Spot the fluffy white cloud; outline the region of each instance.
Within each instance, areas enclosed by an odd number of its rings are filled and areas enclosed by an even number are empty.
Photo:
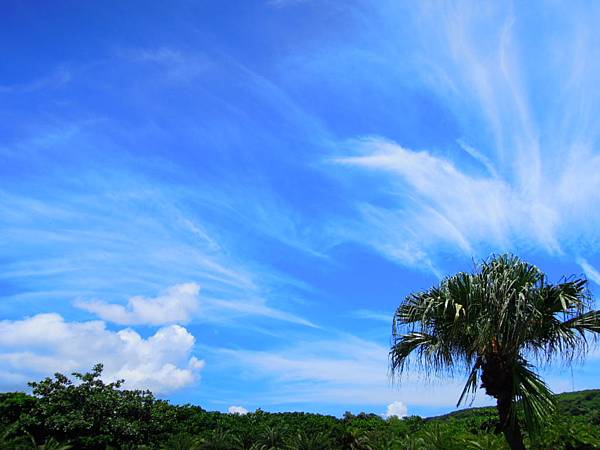
[[[175,325],[160,328],[151,336],[144,338],[132,329],[110,331],[102,321],[67,322],[59,314],[49,313],[14,321],[6,320],[0,322],[0,383],[7,387],[22,388],[25,382],[57,371],[66,373],[76,370],[87,370],[100,361],[105,367],[104,379],[111,380],[125,378],[127,388],[147,388],[156,393],[162,393],[185,387],[196,381],[205,363],[192,355],[195,339],[185,328]]]
[[[388,405],[387,406],[387,410],[385,414],[386,418],[392,417],[396,417],[401,418],[408,416],[408,408],[403,402],[399,401],[395,401]]]
[[[224,322],[248,315],[257,316],[294,323],[310,327],[317,327],[313,323],[299,316],[268,306],[264,299],[258,298],[246,298],[242,301],[236,300],[225,300],[214,298],[205,298],[200,302],[199,294],[200,288],[198,284],[192,282],[174,285],[153,298],[138,296],[130,298],[126,306],[102,301],[77,301],[75,306],[97,315],[103,320],[124,325],[162,325],[176,323],[188,323],[202,309],[202,316],[197,319],[213,322]]]
[[[245,408],[241,406],[229,406],[228,411],[229,414],[233,414],[244,415],[248,413],[248,410]]]
[[[160,295],[154,298],[149,298],[138,296],[130,298],[127,306],[99,301],[81,301],[77,303],[78,307],[95,314],[104,320],[119,324],[128,325],[142,324],[157,325],[188,322],[199,309],[199,286],[195,283],[186,283],[176,285],[166,290]]]

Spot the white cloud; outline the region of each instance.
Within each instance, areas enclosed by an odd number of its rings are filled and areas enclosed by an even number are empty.
[[[461,1],[439,8],[425,3],[402,14],[407,26],[394,27],[399,17],[395,2],[383,2],[373,11],[374,17],[398,31],[392,36],[393,46],[381,45],[379,33],[365,35],[374,39],[372,56],[396,62],[388,68],[392,79],[394,70],[413,75],[412,79],[444,113],[432,113],[431,121],[451,122],[451,130],[432,124],[431,132],[424,132],[439,143],[427,147],[407,148],[383,138],[359,139],[350,144],[350,156],[335,159],[344,166],[344,184],[350,186],[347,197],[353,200],[358,216],[351,220],[346,216],[332,227],[333,235],[369,246],[394,261],[435,271],[446,255],[479,257],[506,250],[522,253],[532,250],[553,254],[582,255],[599,243],[600,215],[600,156],[598,152],[598,91],[595,79],[600,65],[588,56],[597,46],[590,15],[574,9],[549,12],[549,21],[538,34],[541,51],[529,45],[527,14],[520,14],[520,8],[501,4],[476,5]],[[560,40],[552,31],[567,14],[569,26],[562,27]],[[425,142],[418,136],[401,133],[408,141]],[[395,56],[401,53],[407,56],[400,63]],[[543,87],[535,80],[544,78]],[[374,174],[373,178],[365,178],[365,173]],[[323,52],[330,59],[333,52]]]
[[[587,278],[591,280],[596,284],[600,285],[600,272],[596,269],[583,258],[579,258],[577,262],[580,266],[584,272]]]
[[[164,393],[185,387],[196,381],[205,363],[192,355],[195,339],[185,328],[175,325],[160,328],[151,336],[144,338],[129,328],[116,331],[108,330],[103,321],[71,322],[65,321],[59,314],[42,314],[16,321],[5,320],[0,322],[0,381],[23,387],[26,381],[58,371],[66,373],[76,370],[87,370],[100,361],[105,367],[104,377],[109,380],[125,378],[127,388],[147,388],[156,393]]]
[[[201,53],[185,53],[177,49],[166,47],[148,49],[140,49],[121,52],[121,56],[134,62],[151,65],[153,64],[162,68],[164,72],[166,81],[174,82],[189,82],[209,71],[213,68],[214,64],[211,60]]]
[[[542,190],[535,192],[517,186],[508,179],[487,174],[481,175],[472,174],[451,161],[428,152],[407,149],[391,141],[379,138],[367,138],[354,142],[353,147],[360,155],[335,159],[338,164],[352,166],[384,175],[372,189],[383,191],[386,203],[364,202],[356,205],[361,217],[359,221],[341,226],[336,230],[349,239],[368,244],[391,259],[409,265],[427,267],[435,271],[434,257],[440,253],[461,251],[464,255],[488,254],[490,248],[497,250],[532,247],[541,248],[551,253],[561,253],[574,245],[573,235],[579,235],[584,241],[595,242],[598,233],[584,222],[600,223],[600,211],[585,206],[600,202],[600,176],[590,173],[590,166],[600,173],[600,157],[583,158],[584,153],[571,153],[571,159],[560,173],[541,180]],[[574,189],[575,179],[582,180],[582,189]]]
[[[123,325],[132,325],[139,324],[158,325],[176,323],[187,323],[199,309],[199,287],[195,282],[176,285],[166,290],[160,295],[154,298],[148,298],[140,296],[133,297],[129,299],[127,307],[117,304],[112,304],[101,301],[79,301],[76,305],[80,308],[95,314],[104,320]]]
[[[245,301],[211,299],[206,301],[206,307],[208,314],[212,310],[222,315],[226,314],[251,315],[255,315],[284,321],[314,328],[319,328],[315,324],[303,318],[296,315],[267,306],[264,301],[253,299],[249,299]]]
[[[263,299],[250,298],[243,300],[227,300],[211,298],[206,298],[201,302],[199,298],[200,286],[195,283],[186,283],[176,285],[167,289],[155,298],[149,298],[138,296],[129,299],[127,306],[99,301],[76,301],[76,306],[97,315],[102,319],[110,322],[125,325],[159,325],[177,323],[187,323],[193,319],[224,323],[240,316],[260,316],[315,328],[315,324],[299,316],[268,306]],[[202,310],[202,315],[197,314]]]
[[[106,189],[96,186],[85,196],[67,197],[51,202],[0,191],[0,215],[5,219],[0,225],[7,242],[22,240],[25,244],[6,250],[14,254],[26,251],[28,257],[13,257],[5,266],[2,276],[22,282],[33,279],[44,281],[44,291],[31,291],[16,294],[13,298],[28,299],[35,295],[41,296],[54,295],[62,300],[79,298],[78,306],[110,322],[127,325],[185,323],[195,319],[226,326],[241,316],[258,316],[308,326],[315,326],[310,321],[271,305],[273,295],[289,298],[287,291],[298,288],[297,279],[281,276],[269,269],[240,261],[226,244],[227,240],[209,224],[198,219],[197,214],[177,207],[178,201],[147,186],[138,179],[133,186],[122,185],[124,179],[133,180],[133,175],[101,181],[112,187]],[[236,218],[254,201],[241,202],[239,194],[224,195],[211,191],[194,193],[195,197],[205,196],[202,202],[232,213]],[[176,285],[154,297],[134,297],[121,304],[101,298],[105,291],[119,295],[171,286],[182,278],[197,281],[202,287],[202,298],[196,295],[197,284],[189,283]],[[243,216],[243,220],[269,232],[276,215],[266,213],[272,208],[269,204]],[[52,252],[39,252],[23,250],[23,246],[33,248],[42,244],[61,247],[60,258]],[[44,230],[44,222],[50,220],[57,225],[51,231]],[[15,151],[29,148],[24,142]],[[88,250],[82,253],[75,249],[84,247]],[[248,320],[243,326],[251,325]],[[293,233],[279,233],[288,236]]]
[[[324,404],[365,406],[369,405],[380,407],[389,403],[390,399],[400,396],[412,405],[454,407],[464,384],[462,377],[451,380],[434,378],[428,381],[413,373],[402,379],[399,384],[393,385],[388,372],[388,348],[377,343],[349,335],[344,335],[334,339],[299,342],[294,345],[279,350],[263,351],[217,349],[213,358],[220,370],[237,372],[246,379],[266,380],[268,386],[265,391],[254,393],[244,401],[255,402],[257,397],[264,405],[299,404]],[[476,404],[483,404],[487,398],[481,393]]]
[[[306,0],[267,0],[266,3],[271,6],[276,7],[282,7],[300,4],[301,3],[305,1]]]
[[[245,408],[241,406],[229,406],[228,411],[229,414],[233,414],[244,415],[248,413],[248,410]]]
[[[408,416],[408,409],[406,405],[401,401],[395,401],[388,405],[387,406],[387,410],[385,414],[385,418],[395,417],[402,418]]]
[[[71,72],[65,67],[61,67],[44,77],[35,79],[22,83],[10,85],[0,85],[0,93],[7,93],[11,94],[16,93],[29,93],[42,90],[49,90],[60,87],[70,82],[72,78]]]
[[[391,326],[393,318],[393,314],[387,314],[383,312],[375,311],[364,309],[360,309],[358,310],[352,311],[349,315],[356,318],[361,319],[372,320],[382,322],[390,325]]]

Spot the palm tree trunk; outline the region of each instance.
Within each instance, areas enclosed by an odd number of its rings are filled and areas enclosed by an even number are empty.
[[[497,399],[497,408],[499,416],[499,423],[497,431],[502,431],[509,445],[512,450],[526,450],[523,441],[521,430],[516,415],[516,411],[513,411],[513,369],[507,358],[497,351],[497,341],[493,341],[495,352],[485,355],[482,359],[482,373],[481,377],[482,385],[485,389],[487,394]]]
[[[511,449],[512,450],[526,450],[523,440],[523,438],[519,424],[516,416],[513,420],[511,416],[511,408],[512,400],[510,395],[502,396],[497,399],[497,407],[500,421],[499,425],[500,431],[502,431]]]

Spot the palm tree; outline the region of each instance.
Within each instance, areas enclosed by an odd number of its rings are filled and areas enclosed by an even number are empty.
[[[285,431],[280,428],[273,427],[267,426],[263,431],[257,443],[261,444],[260,449],[265,450],[274,450],[283,449],[285,446]]]
[[[201,450],[203,442],[201,438],[184,433],[178,433],[180,434],[175,434],[170,437],[164,446],[164,450]]]
[[[457,369],[467,372],[467,381],[457,405],[461,404],[470,394],[474,395],[480,382],[485,392],[496,399],[499,418],[498,431],[503,432],[510,448],[520,450],[525,449],[517,412],[517,404],[522,406],[525,427],[534,438],[541,429],[543,418],[555,410],[553,394],[535,371],[530,361],[545,362],[560,359],[568,363],[587,354],[589,338],[595,338],[600,331],[600,310],[592,310],[593,299],[589,293],[587,279],[572,277],[552,285],[538,268],[512,255],[501,255],[482,262],[473,273],[461,273],[443,280],[440,284],[426,291],[410,294],[398,308],[394,316],[390,362],[392,374],[401,376],[411,361],[430,373],[452,375]]]
[[[301,449],[304,450],[326,450],[332,447],[329,436],[323,432],[309,433],[305,431],[300,431],[290,442],[287,448],[291,450]]]
[[[241,444],[236,436],[229,430],[221,428],[216,428],[210,433],[207,438],[198,440],[201,449],[206,450],[229,450],[241,448]]]

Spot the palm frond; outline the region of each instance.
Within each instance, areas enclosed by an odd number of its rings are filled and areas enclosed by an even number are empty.
[[[572,318],[562,323],[563,327],[568,328],[574,329],[582,333],[587,332],[600,333],[600,310],[592,310]]]
[[[540,433],[543,425],[544,419],[552,415],[556,408],[556,403],[552,392],[536,373],[531,370],[531,366],[524,359],[520,358],[515,362],[514,369],[514,390],[516,399],[521,401],[526,426],[529,432],[534,436]]]
[[[409,358],[414,352],[418,350],[420,354],[431,353],[431,349],[435,347],[438,341],[435,337],[429,334],[420,332],[412,332],[397,338],[390,352],[391,370],[396,373],[401,374],[404,370]]]
[[[481,367],[481,360],[477,359],[470,372],[465,385],[456,406],[460,406],[468,394],[472,394],[473,398],[478,388],[478,377],[479,371]]]

